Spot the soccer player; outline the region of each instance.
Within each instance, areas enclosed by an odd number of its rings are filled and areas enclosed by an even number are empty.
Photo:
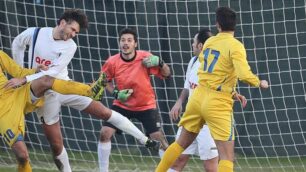
[[[189,159],[189,155],[193,155],[194,154],[199,155],[201,160],[203,160],[203,166],[206,172],[216,172],[218,164],[218,154],[216,146],[214,141],[207,126],[208,125],[204,125],[202,129],[200,129],[199,133],[195,140],[192,143],[180,156],[174,163],[171,168],[168,172],[182,171]],[[192,46],[193,50],[194,57],[192,57],[188,65],[186,75],[186,79],[184,84],[184,88],[181,92],[179,99],[177,100],[175,104],[170,111],[170,115],[173,120],[177,120],[182,111],[182,105],[188,97],[190,97],[193,91],[198,84],[198,80],[197,71],[200,65],[198,57],[202,49],[205,42],[212,34],[210,30],[206,29],[201,29],[194,37]],[[235,98],[242,102],[243,107],[245,107],[247,102],[246,98],[240,94],[236,94]],[[180,126],[177,132],[176,139],[178,139],[182,129]]]
[[[150,80],[150,75],[152,74],[162,79],[166,78],[170,76],[170,71],[169,67],[160,57],[152,55],[151,53],[146,51],[136,50],[138,42],[137,41],[137,34],[133,29],[125,28],[121,30],[119,37],[119,44],[121,52],[108,58],[101,70],[106,73],[109,82],[106,89],[114,95],[115,99],[113,103],[112,109],[123,114],[128,118],[134,118],[140,121],[145,129],[147,135],[148,135],[153,139],[161,142],[161,148],[159,152],[161,154],[169,146],[160,128],[161,126],[160,119],[156,105],[155,95]],[[100,141],[98,144],[98,154],[100,171],[103,172],[108,171],[109,163],[109,158],[111,151],[111,137],[116,132],[117,128],[109,123],[105,123],[102,128],[100,133]],[[116,86],[115,88],[112,82],[114,80]]]
[[[29,28],[24,31],[15,38],[12,45],[12,51],[14,60],[23,67],[24,65],[24,53],[27,45],[29,45],[28,62],[28,67],[30,68],[37,67],[37,65],[42,64],[49,67],[48,71],[43,71],[33,75],[29,76],[30,81],[36,79],[44,75],[49,75],[56,78],[66,80],[70,80],[68,73],[67,67],[74,55],[77,47],[72,38],[78,34],[81,28],[87,28],[88,24],[87,16],[80,10],[76,9],[71,9],[65,11],[59,19],[55,28],[45,27],[39,29],[35,28]],[[117,112],[111,111],[98,102],[92,101],[92,99],[88,97],[76,95],[62,95],[49,89],[45,94],[45,102],[43,106],[39,107],[36,111],[37,114],[42,123],[43,130],[50,145],[54,158],[54,162],[59,170],[65,172],[70,172],[71,170],[66,150],[63,144],[63,138],[60,127],[59,116],[61,105],[69,106],[80,111],[86,112],[92,115],[98,115],[98,117],[104,120],[108,117],[106,114],[118,114]],[[124,128],[128,127],[127,133],[128,133],[134,136],[143,144],[147,144],[148,147],[152,146],[151,142],[138,128],[133,125],[127,124]],[[121,120],[114,125],[124,125]],[[102,105],[102,111],[99,110]],[[96,106],[100,106],[97,110]]]
[[[210,134],[209,128],[205,124],[200,131],[197,137],[193,142],[181,155],[174,163],[171,168],[168,172],[175,172],[182,171],[189,159],[189,155],[195,154],[199,155],[201,160],[203,160],[203,166],[206,172],[216,172],[217,168],[218,160],[218,154],[216,146]],[[199,55],[203,47],[204,43],[212,34],[209,29],[201,29],[194,37],[192,46],[193,50],[193,53],[195,56],[191,58],[190,62],[189,62],[186,74],[186,79],[184,84],[184,88],[181,92],[179,99],[177,100],[175,104],[170,111],[170,115],[173,120],[177,120],[182,110],[182,105],[188,97],[190,97],[193,91],[198,84],[197,70],[198,70],[200,63],[198,59],[198,55]],[[177,140],[181,132],[182,127],[179,127],[176,138]]]
[[[246,50],[241,42],[234,38],[234,34],[236,22],[236,13],[231,9],[227,7],[219,7],[216,11],[216,25],[219,32],[216,36],[213,36],[206,41],[202,51],[199,56],[200,63],[200,67],[198,71],[199,84],[194,91],[187,104],[185,112],[178,125],[183,126],[182,131],[178,139],[169,146],[156,169],[157,172],[166,172],[169,168],[179,156],[193,141],[197,136],[201,128],[205,123],[209,128],[212,136],[215,141],[219,155],[218,172],[233,172],[234,150],[233,101],[232,97],[235,92],[235,87],[238,79],[252,86],[265,89],[269,87],[267,80],[259,80],[257,76],[252,73],[248,64],[246,57]]]

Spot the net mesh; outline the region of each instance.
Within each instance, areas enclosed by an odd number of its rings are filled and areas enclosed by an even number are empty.
[[[237,12],[239,19],[235,35],[246,46],[249,63],[253,72],[272,83],[270,89],[263,91],[250,87],[240,82],[237,90],[248,98],[248,106],[244,110],[238,102],[234,105],[236,128],[236,171],[254,170],[267,171],[306,171],[305,163],[306,147],[305,142],[306,126],[305,91],[306,69],[306,41],[305,0],[267,0],[263,1],[241,0],[213,0],[199,1],[193,0],[187,1],[179,0],[129,1],[61,0],[48,1],[44,0],[0,0],[0,48],[11,55],[11,44],[15,36],[29,27],[54,27],[58,19],[64,10],[70,8],[79,8],[85,11],[89,19],[89,29],[80,33],[75,39],[78,46],[77,52],[68,67],[70,76],[75,80],[83,82],[90,82],[97,77],[101,66],[109,56],[118,53],[118,32],[125,27],[135,28],[139,36],[138,48],[150,51],[154,54],[162,57],[172,70],[172,77],[166,80],[152,79],[157,96],[159,110],[163,121],[163,128],[169,142],[173,142],[177,129],[176,122],[171,121],[168,114],[177,99],[182,88],[188,63],[192,55],[192,38],[199,29],[206,27],[216,33],[215,22],[215,9],[219,6],[229,6]],[[99,131],[102,125],[101,120],[63,106],[61,114],[61,123],[65,146],[68,152],[74,171],[82,171],[97,170],[97,144],[99,137]],[[140,145],[130,136],[124,134],[113,137],[112,143],[113,147],[110,165],[113,171],[131,170],[138,171],[150,171],[160,161],[156,152],[150,152]],[[48,169],[55,169],[49,146],[36,115],[27,115],[27,135],[25,141],[30,151],[31,161],[35,168]],[[14,165],[16,161],[10,150],[0,140],[0,166]],[[190,162],[186,169],[192,171],[203,170],[199,159],[195,157]],[[111,105],[112,97],[107,93],[102,102],[107,106]],[[143,128],[136,120],[137,127]]]

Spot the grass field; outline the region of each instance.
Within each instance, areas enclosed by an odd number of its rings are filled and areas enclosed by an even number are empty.
[[[245,157],[240,157],[236,155],[237,160],[235,164],[235,171],[239,172],[306,172],[306,157],[300,158],[299,157],[295,158],[258,158],[250,157],[246,159]],[[153,171],[159,161],[159,157],[155,156],[154,157],[137,155],[138,156],[130,156],[131,151],[128,153],[121,150],[121,157],[117,152],[113,152],[110,158],[110,171],[115,172],[149,172]],[[97,157],[96,153],[76,152],[69,152],[70,161],[73,171],[82,172],[98,172]],[[57,172],[50,153],[48,154],[35,151],[35,154],[32,149],[30,153],[33,166],[33,172]],[[0,172],[10,172],[17,171],[15,161],[13,158],[14,156],[10,153],[5,153],[1,151],[0,154]],[[196,158],[192,158],[189,162],[187,166],[184,171],[197,172],[203,171],[202,166],[202,162]]]

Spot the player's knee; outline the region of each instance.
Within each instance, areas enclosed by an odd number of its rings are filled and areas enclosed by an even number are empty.
[[[58,142],[53,142],[55,143],[50,143],[51,149],[53,153],[53,155],[57,156],[60,155],[63,149],[63,144]]]
[[[205,166],[205,171],[208,172],[216,172],[217,168],[213,166]]]
[[[89,106],[84,109],[83,111],[96,117],[106,121],[109,119],[112,113],[111,110],[106,107],[100,102],[96,101],[92,101],[89,105]]]
[[[179,157],[178,156],[177,160],[179,163],[183,163],[188,160],[185,155],[184,157],[183,155]]]
[[[24,165],[28,160],[29,162],[29,156],[27,152],[20,152],[16,154],[16,158],[19,164]]]
[[[102,127],[100,134],[100,142],[107,142],[111,141],[112,133],[107,130],[103,130],[103,129]]]
[[[206,164],[208,163],[204,164],[204,168],[206,172],[215,172],[217,170],[217,166],[215,166],[212,164]]]
[[[161,131],[157,131],[153,132],[149,134],[150,136],[150,138],[161,141],[162,140],[164,139],[163,135]]]
[[[44,76],[40,78],[39,77],[39,81],[41,86],[42,87],[46,89],[50,89],[52,87],[54,80],[55,79],[49,76]]]
[[[204,160],[203,162],[204,168],[207,172],[216,172],[218,168],[218,157],[213,158],[208,160]]]
[[[104,106],[100,101],[98,105],[100,106],[96,107],[99,109],[99,114],[101,115],[101,119],[105,120],[106,121],[111,117],[112,113],[112,111],[108,108]]]

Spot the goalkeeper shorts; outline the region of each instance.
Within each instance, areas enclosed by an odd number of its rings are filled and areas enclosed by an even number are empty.
[[[158,109],[150,109],[142,111],[133,111],[127,110],[115,105],[113,105],[111,109],[115,111],[121,113],[121,114],[129,119],[136,119],[140,122],[141,122],[145,130],[147,136],[148,136],[152,133],[159,131],[161,127],[161,121],[160,116],[157,110]],[[120,134],[123,132],[111,124],[105,121],[103,125],[106,126],[116,129],[118,134]]]

